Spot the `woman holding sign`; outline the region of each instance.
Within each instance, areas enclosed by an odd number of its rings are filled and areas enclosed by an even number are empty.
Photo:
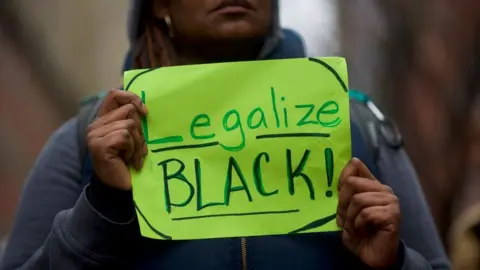
[[[94,108],[88,107],[77,117],[68,122],[56,132],[41,154],[28,179],[5,256],[0,269],[213,269],[450,269],[445,255],[415,176],[405,159],[403,151],[382,146],[380,153],[391,157],[374,164],[358,129],[360,123],[352,124],[352,139],[353,159],[343,168],[338,185],[339,198],[336,219],[340,232],[230,239],[179,241],[154,241],[140,236],[132,195],[130,167],[141,170],[148,149],[142,127],[142,118],[148,114],[148,109],[138,96],[126,91],[112,90]],[[304,57],[303,46],[296,34],[279,28],[277,0],[146,0],[133,2],[130,36],[132,48],[126,62],[126,69],[139,69],[166,66],[252,60]],[[92,120],[88,117],[92,111],[95,116]]]

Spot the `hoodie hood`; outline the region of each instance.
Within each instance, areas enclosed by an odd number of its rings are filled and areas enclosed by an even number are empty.
[[[305,51],[303,39],[301,38],[299,34],[292,30],[286,29],[282,29],[280,25],[280,20],[279,11],[280,7],[279,0],[273,0],[273,20],[271,28],[266,38],[264,46],[257,59],[279,59],[290,58],[305,57]],[[131,0],[131,4],[128,21],[128,36],[131,49],[132,48],[140,34],[140,17],[143,11],[146,7],[145,3],[148,1],[138,0]],[[125,58],[124,71],[132,68],[132,61],[130,51]]]

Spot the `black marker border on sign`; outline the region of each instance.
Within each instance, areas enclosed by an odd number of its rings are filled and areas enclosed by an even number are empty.
[[[343,80],[334,68],[333,68],[325,62],[319,59],[313,58],[308,58],[309,61],[320,64],[333,74],[342,87],[345,93],[348,93],[348,89],[344,81]]]
[[[332,215],[321,218],[301,227],[290,232],[287,234],[296,234],[317,228],[322,226],[328,223],[336,218],[336,214],[332,214]],[[346,84],[335,69],[325,62],[319,59],[315,58],[306,58],[311,62],[316,63],[320,65],[329,71],[336,79],[342,88],[343,91],[348,94],[348,88]],[[136,202],[134,200],[134,205],[136,209],[149,228],[156,234],[163,239],[168,240],[174,240],[171,236],[165,234],[156,229],[147,219],[143,214]],[[142,76],[146,74],[161,68],[161,67],[154,68],[148,69],[134,76],[125,88],[125,91],[129,91],[130,88],[134,82]],[[290,213],[293,211],[288,211],[285,213]]]

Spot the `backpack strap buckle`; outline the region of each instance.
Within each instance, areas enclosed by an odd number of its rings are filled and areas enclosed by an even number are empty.
[[[385,116],[373,102],[369,98],[366,104],[367,106],[378,121],[379,125],[379,130],[388,145],[393,148],[397,149],[401,148],[404,144],[403,138],[400,132],[398,127],[393,120]]]
[[[381,111],[367,95],[359,91],[354,90],[350,90],[349,94],[352,98],[365,105],[366,107],[373,117],[378,129],[378,131],[385,141],[388,146],[394,149],[398,149],[404,146],[404,141],[402,136],[398,127],[393,120],[386,116]]]

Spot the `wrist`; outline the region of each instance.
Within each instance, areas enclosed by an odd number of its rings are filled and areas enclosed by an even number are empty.
[[[398,270],[402,269],[405,255],[405,244],[400,240],[398,244],[398,245],[395,257],[392,264],[388,267],[380,269],[382,270]]]
[[[405,254],[405,245],[403,241],[401,240],[400,239],[398,246],[397,254],[396,257],[394,265],[388,269],[396,270],[397,269],[401,269],[403,266]]]

